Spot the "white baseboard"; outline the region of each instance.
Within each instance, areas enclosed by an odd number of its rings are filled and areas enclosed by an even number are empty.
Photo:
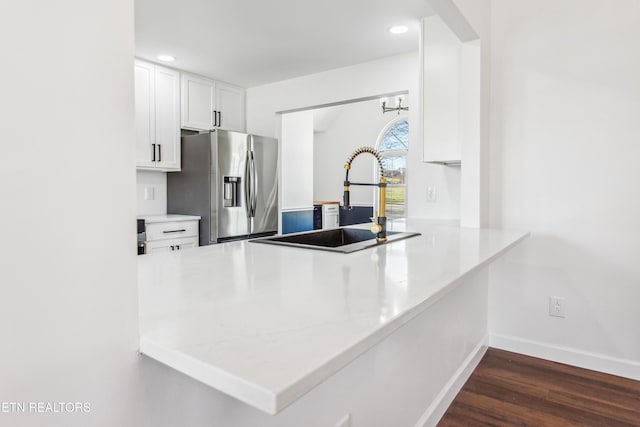
[[[496,348],[556,362],[636,380],[640,380],[640,363],[635,361],[616,358],[596,353],[588,352],[569,347],[559,346],[528,340],[516,337],[496,334],[490,334],[490,346]]]
[[[415,427],[427,427],[436,426],[444,414],[474,370],[484,355],[488,347],[489,341],[488,335],[475,347],[445,385],[415,425]]]

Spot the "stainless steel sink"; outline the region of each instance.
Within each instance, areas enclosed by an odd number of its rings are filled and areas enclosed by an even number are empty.
[[[251,240],[252,243],[260,243],[328,251],[343,253],[349,253],[375,246],[387,244],[396,241],[415,236],[420,235],[420,233],[410,232],[401,232],[387,231],[387,242],[378,243],[375,238],[375,235],[366,229],[354,228],[335,228],[337,229],[322,230],[284,235],[279,235]]]

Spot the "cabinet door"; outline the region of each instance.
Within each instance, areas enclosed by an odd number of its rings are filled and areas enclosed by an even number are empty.
[[[150,253],[167,252],[187,249],[194,248],[199,246],[198,241],[198,237],[190,237],[192,238],[173,239],[169,239],[153,241],[146,243],[146,253]]]
[[[155,93],[154,86],[155,76],[153,64],[146,63],[141,61],[135,61],[135,121],[136,143],[136,163],[138,167],[155,167],[153,146],[155,139]]]
[[[195,238],[191,239],[185,239],[179,242],[178,243],[175,247],[176,247],[176,250],[181,250],[194,248],[199,246],[198,244],[198,240]]]
[[[199,130],[212,130],[214,122],[213,116],[215,108],[214,95],[215,97],[215,83],[214,81],[187,74],[182,74],[182,117],[181,124],[183,128]]]
[[[232,131],[245,132],[246,127],[245,122],[245,90],[241,88],[223,83],[216,83],[216,111],[219,111],[218,124],[219,128]]]
[[[146,242],[146,253],[151,253],[166,252],[174,250],[175,246],[171,240],[163,240],[165,241]]]
[[[178,71],[158,66],[155,66],[155,143],[157,144],[156,165],[159,169],[170,171],[180,171],[180,76]]]

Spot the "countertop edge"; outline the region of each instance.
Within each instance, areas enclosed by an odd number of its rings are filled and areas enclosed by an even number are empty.
[[[159,345],[147,337],[141,336],[139,350],[141,354],[164,364],[194,379],[247,404],[275,416],[280,409],[277,403],[277,396],[269,390],[247,381],[223,370],[182,353]]]
[[[186,221],[201,220],[200,216],[189,215],[173,214],[159,214],[154,215],[137,215],[137,219],[145,220],[145,224],[150,224],[168,222],[175,222]]]

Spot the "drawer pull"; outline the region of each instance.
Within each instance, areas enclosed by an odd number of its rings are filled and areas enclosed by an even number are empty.
[[[187,230],[185,229],[181,229],[177,230],[164,230],[163,233],[166,234],[173,233],[184,232]]]

